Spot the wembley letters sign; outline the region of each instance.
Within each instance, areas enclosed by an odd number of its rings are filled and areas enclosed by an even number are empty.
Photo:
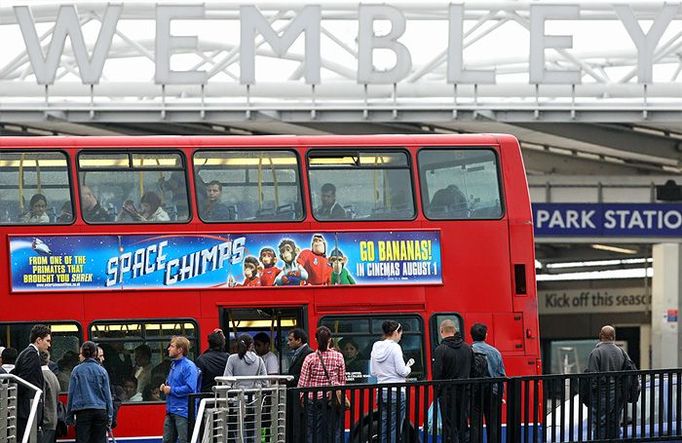
[[[81,23],[85,22],[74,5],[60,5],[54,24],[52,39],[44,50],[29,6],[14,6],[12,12],[20,29],[27,54],[38,84],[53,85],[68,36],[82,84],[93,85],[99,83],[122,14],[126,6],[122,4],[108,4],[101,18],[101,26],[94,42],[86,42]],[[331,31],[322,29],[322,6],[306,5],[285,16],[288,22],[282,29],[275,29],[272,22],[255,5],[241,5],[238,9],[240,39],[237,46],[239,61],[239,83],[246,85],[256,84],[257,40],[262,39],[278,57],[284,56],[301,35],[304,39],[302,76],[307,85],[321,84],[321,36]],[[382,5],[359,5],[355,13],[358,22],[356,79],[359,84],[396,84],[408,78],[413,65],[411,53],[419,51],[419,47],[409,47],[402,39],[408,20],[399,6]],[[156,4],[154,19],[155,29],[153,58],[155,66],[154,82],[161,85],[182,84],[205,85],[210,78],[209,73],[200,69],[172,70],[170,60],[179,50],[197,47],[199,37],[173,32],[171,24],[178,21],[211,19],[207,15],[207,6],[202,4],[184,5]],[[561,84],[574,85],[582,83],[580,70],[566,66],[548,70],[545,58],[545,49],[561,51],[572,48],[573,35],[549,35],[544,27],[549,20],[580,21],[580,6],[575,4],[539,4],[530,4],[528,9],[530,41],[528,51],[529,84]],[[680,4],[663,4],[648,28],[643,29],[630,6],[625,4],[610,5],[624,27],[637,51],[637,82],[650,85],[653,81],[654,53],[668,27],[680,12]],[[493,69],[466,69],[464,57],[464,20],[467,4],[452,4],[447,6],[447,46],[444,54],[446,75],[444,81],[449,84],[496,84],[496,74]],[[393,66],[387,69],[377,69],[374,58],[376,50],[390,51],[395,59]],[[390,31],[379,34],[374,29],[378,21],[390,23]]]

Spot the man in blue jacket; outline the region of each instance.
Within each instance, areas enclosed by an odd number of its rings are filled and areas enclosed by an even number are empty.
[[[181,336],[175,336],[171,340],[168,350],[168,354],[172,361],[169,373],[165,383],[160,386],[160,391],[166,395],[166,416],[164,422],[163,443],[186,443],[188,439],[188,406],[189,394],[197,392],[198,384],[198,370],[195,364],[186,357],[188,353],[190,344],[188,338]]]
[[[75,421],[76,431],[76,443],[95,442],[105,443],[107,430],[111,426],[113,415],[113,407],[108,374],[97,359],[98,351],[97,345],[91,341],[85,341],[81,347],[80,354],[80,363],[72,371],[69,385],[66,423],[72,425]]]

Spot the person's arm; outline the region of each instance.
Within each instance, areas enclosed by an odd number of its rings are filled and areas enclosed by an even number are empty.
[[[310,380],[310,365],[311,359],[306,356],[303,362],[299,379],[297,387],[308,387]]]
[[[503,359],[501,353],[497,352],[498,364],[498,371],[499,377],[506,377],[506,372]]]
[[[393,360],[396,371],[399,375],[403,377],[407,377],[411,372],[411,367],[406,364],[403,357],[402,349],[398,345],[392,353]]]
[[[433,380],[441,380],[443,372],[442,359],[440,347],[437,347],[433,353],[432,368],[432,374]]]
[[[75,395],[75,391],[74,372],[76,371],[72,371],[71,378],[69,383],[68,394],[67,408],[65,420],[67,424],[75,424],[74,416],[74,412],[72,408],[73,404],[73,400]]]
[[[113,423],[113,400],[111,394],[110,382],[107,371],[103,369],[102,374],[103,382],[101,388],[103,394],[105,399],[106,404],[106,408],[108,419],[108,427],[111,427]]]
[[[339,363],[337,373],[337,377],[336,384],[339,385],[345,385],[346,383],[346,371],[345,362],[343,358],[338,359]]]
[[[234,371],[233,364],[233,359],[232,359],[228,357],[228,358],[224,372],[223,376],[233,376],[233,369]]]

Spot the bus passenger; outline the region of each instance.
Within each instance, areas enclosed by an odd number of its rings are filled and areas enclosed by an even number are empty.
[[[22,216],[21,221],[22,223],[33,224],[41,224],[50,223],[49,215],[46,213],[47,205],[46,197],[42,194],[38,193],[31,197],[29,205],[29,210]]]
[[[336,200],[336,187],[331,183],[325,183],[321,188],[321,206],[317,208],[315,215],[317,218],[324,219],[346,219],[346,213],[344,209]]]
[[[430,201],[429,210],[437,215],[445,215],[459,217],[468,217],[468,204],[466,196],[462,192],[456,185],[452,184],[445,188],[437,190]]]
[[[147,191],[142,196],[140,200],[141,209],[137,210],[131,200],[126,200],[122,207],[117,221],[157,222],[165,222],[170,221],[170,218],[165,210],[161,206],[161,199],[154,191]]]
[[[108,222],[113,221],[113,217],[103,208],[100,205],[91,189],[84,184],[81,188],[81,199],[82,213],[83,217],[86,222]]]
[[[385,320],[381,326],[384,333],[384,340],[374,343],[371,353],[370,371],[372,375],[377,376],[377,383],[403,383],[411,372],[411,366],[416,362],[411,358],[405,364],[402,350],[399,344],[403,333],[402,324],[392,320]],[[406,408],[406,392],[404,388],[382,388],[378,400],[381,404],[381,428],[380,433],[382,442],[396,442],[402,428],[402,424],[405,418]]]
[[[231,215],[228,207],[221,202],[222,190],[222,184],[217,180],[213,180],[206,185],[206,198],[204,206],[202,207],[200,211],[202,219],[206,221],[222,221],[235,219]]]
[[[143,397],[142,398],[142,393],[138,392],[138,380],[134,377],[127,377],[123,383],[123,388],[125,395],[125,401],[130,402],[135,402],[142,401]]]
[[[264,361],[268,375],[275,375],[279,374],[279,361],[277,355],[270,350],[271,344],[271,338],[266,332],[261,332],[256,334],[253,338],[255,351]]]
[[[347,372],[352,373],[358,373],[366,374],[366,365],[360,357],[359,345],[353,340],[349,338],[344,339],[340,340],[339,345],[340,350],[344,357]]]
[[[65,224],[69,223],[73,221],[73,212],[72,207],[70,201],[65,201],[60,209],[60,213],[57,217],[56,222],[61,224]]]
[[[298,387],[337,386],[343,386],[346,382],[346,371],[343,356],[337,351],[332,348],[331,331],[327,326],[321,326],[317,328],[315,336],[318,343],[318,350],[308,355],[303,362]],[[338,443],[343,441],[342,433],[343,421],[343,411],[334,409],[323,392],[318,390],[317,394],[310,393],[304,398],[305,404],[304,408],[307,418],[307,439],[309,443],[317,441]],[[337,391],[331,395],[340,395],[341,391]]]
[[[137,393],[141,394],[147,385],[151,384],[152,370],[151,357],[152,353],[151,349],[147,344],[143,344],[136,347],[134,351],[134,363],[135,361],[134,377],[137,382]]]

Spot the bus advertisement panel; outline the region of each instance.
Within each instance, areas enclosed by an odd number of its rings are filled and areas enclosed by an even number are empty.
[[[10,241],[12,268],[12,291],[69,290],[75,288],[86,290],[112,290],[178,288],[197,288],[363,284],[441,284],[440,232],[436,230],[394,231],[221,234],[65,236],[11,236]]]

